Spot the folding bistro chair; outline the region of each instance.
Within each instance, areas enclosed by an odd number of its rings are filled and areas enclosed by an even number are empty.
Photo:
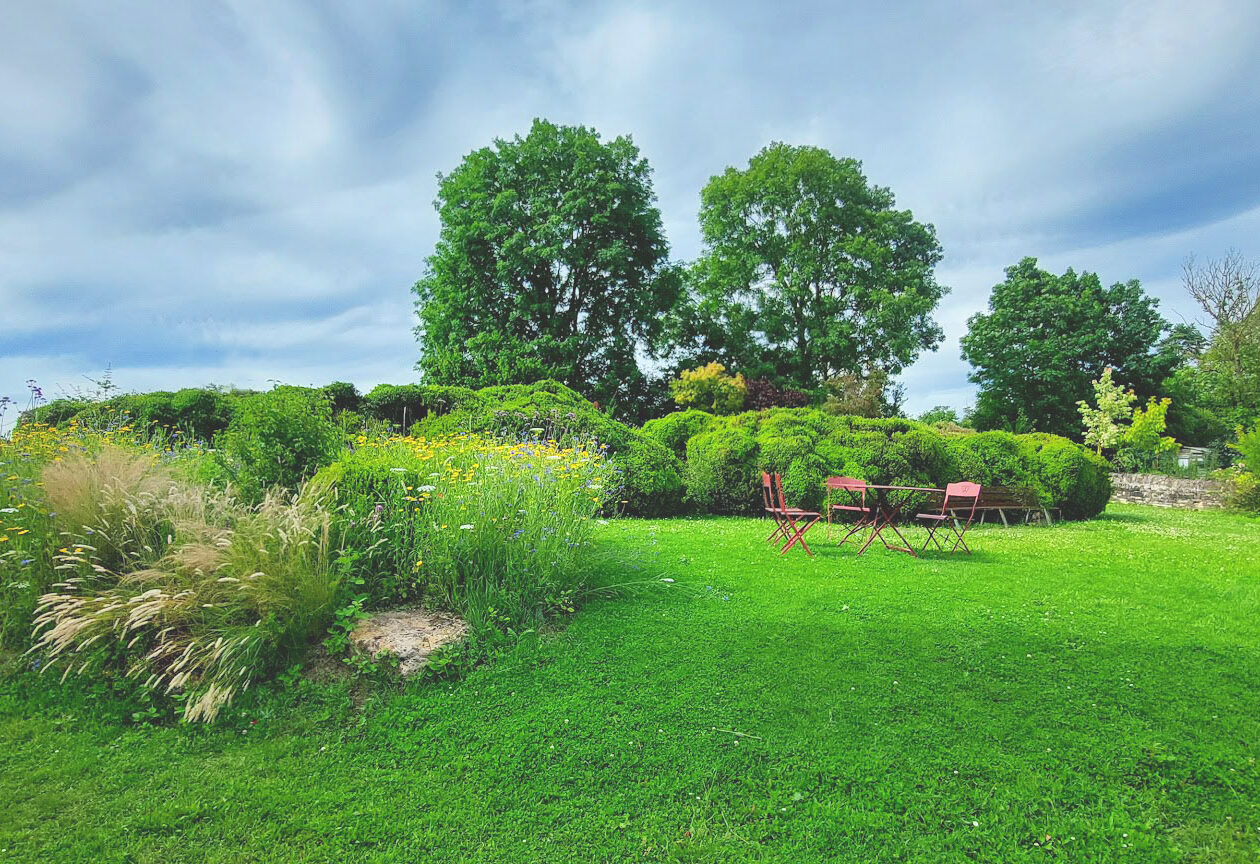
[[[834,514],[844,515],[848,514],[855,515],[857,519],[838,545],[842,545],[855,534],[873,523],[874,511],[866,502],[867,484],[864,480],[847,477],[829,477],[825,482],[828,493],[827,519],[829,536]],[[838,490],[847,496],[847,503],[831,503],[831,493]]]
[[[771,475],[763,470],[762,480],[763,510],[772,517],[776,524],[775,530],[766,538],[766,542],[772,542],[781,536],[786,537],[786,523],[775,500],[775,494]]]
[[[783,534],[787,538],[787,542],[780,551],[781,555],[786,553],[792,546],[799,542],[809,556],[813,556],[812,550],[808,546],[804,538],[805,533],[824,517],[821,513],[786,506],[780,474],[771,474],[771,484],[772,500],[782,522],[781,527]]]
[[[922,547],[925,552],[929,543],[934,543],[939,550],[952,553],[960,547],[970,555],[971,551],[965,542],[964,535],[974,520],[981,492],[981,486],[975,483],[961,482],[947,484],[940,513],[917,513],[917,519],[925,521],[929,536]],[[947,551],[936,536],[939,530],[946,532],[946,543],[951,532],[956,539]],[[959,511],[968,513],[965,522],[960,521]]]

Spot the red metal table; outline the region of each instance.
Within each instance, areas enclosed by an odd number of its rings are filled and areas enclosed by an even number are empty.
[[[871,534],[859,551],[859,555],[865,552],[877,538],[890,550],[907,552],[913,556],[918,557],[914,549],[897,528],[895,523],[900,513],[912,496],[919,493],[927,493],[944,494],[944,490],[931,487],[916,487],[867,484],[867,489],[875,495],[873,524]],[[890,529],[901,540],[902,546],[891,545],[882,535],[886,529]]]

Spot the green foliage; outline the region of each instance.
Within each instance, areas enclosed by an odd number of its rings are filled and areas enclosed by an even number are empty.
[[[824,383],[824,390],[828,394],[822,409],[832,414],[873,418],[898,416],[900,412],[900,403],[905,396],[901,387],[890,383],[886,372],[878,369],[869,375],[861,376],[850,373],[841,373],[828,378]]]
[[[1166,417],[1172,402],[1168,397],[1158,400],[1152,398],[1146,406],[1135,409],[1130,426],[1125,430],[1116,459],[1117,463],[1131,470],[1135,468],[1143,469],[1155,463],[1161,455],[1178,451],[1179,445],[1175,439],[1163,434],[1166,428]]]
[[[366,415],[389,423],[396,428],[404,430],[427,417],[431,411],[440,414],[476,401],[475,391],[461,387],[436,387],[417,385],[398,385],[380,384],[362,398],[360,408]]]
[[[411,426],[411,434],[430,437],[468,432],[474,432],[516,439],[536,434],[530,430],[543,429],[548,437],[567,443],[595,440],[606,447],[614,465],[621,469],[621,496],[609,505],[631,515],[666,515],[677,511],[682,501],[682,465],[669,449],[644,433],[612,418],[563,384],[545,380],[532,385],[507,385],[480,389],[429,387],[408,391],[416,399],[406,404],[423,411],[423,419]]]
[[[1156,395],[1160,384],[1177,362],[1175,357],[1153,350],[1167,324],[1157,311],[1157,300],[1145,294],[1136,279],[1104,288],[1096,274],[1067,271],[1059,277],[1039,268],[1034,257],[1006,269],[1006,279],[994,287],[987,312],[971,316],[962,344],[962,355],[974,368],[969,378],[981,387],[973,417],[977,429],[1011,428],[1022,410],[1037,431],[1070,436],[1078,435],[1076,404],[1090,396],[1092,380],[1098,379],[1107,367],[1114,368],[1118,379],[1143,398]]]
[[[714,415],[700,410],[686,410],[668,414],[645,423],[641,429],[644,435],[662,444],[681,458],[685,457],[687,441],[709,427]]]
[[[427,382],[480,387],[555,378],[614,410],[644,378],[635,360],[635,347],[658,338],[663,314],[672,308],[680,292],[679,279],[668,261],[668,248],[655,202],[648,164],[628,136],[602,143],[596,131],[535,120],[527,136],[503,140],[469,154],[454,171],[440,177],[437,202],[442,227],[438,243],[415,290],[420,318],[421,369]]]
[[[681,371],[679,377],[670,382],[671,396],[682,409],[696,409],[719,415],[735,413],[743,407],[748,387],[742,374],[726,375],[726,367],[719,363],[713,362],[697,368]]]
[[[753,430],[747,426],[730,423],[716,423],[711,427],[692,438],[686,444],[686,464],[684,477],[687,501],[706,512],[719,513],[748,513],[758,499],[757,448]]]
[[[333,496],[347,518],[347,546],[358,553],[350,567],[362,586],[363,603],[379,604],[409,600],[456,611],[465,617],[478,638],[488,631],[539,626],[549,613],[570,608],[586,577],[579,564],[593,527],[593,517],[616,487],[615,471],[598,448],[562,447],[536,436],[516,443],[465,434],[441,438],[403,439],[364,443],[312,480],[312,486]],[[349,619],[357,607],[352,603],[342,617]],[[339,633],[333,632],[334,648],[340,645]]]
[[[321,388],[319,392],[329,403],[334,417],[344,412],[358,412],[361,406],[362,398],[357,389],[352,383],[338,381]]]
[[[1101,455],[1104,448],[1114,448],[1125,436],[1124,422],[1132,415],[1132,404],[1137,398],[1133,391],[1128,391],[1112,380],[1112,369],[1108,366],[1098,380],[1092,382],[1095,406],[1091,406],[1084,400],[1078,401],[1077,406],[1085,429],[1084,444],[1096,447],[1096,453]]]
[[[919,415],[918,421],[929,425],[942,424],[949,426],[960,426],[960,418],[956,410],[948,406],[937,405]]]
[[[1196,367],[1184,367],[1177,370],[1164,381],[1160,391],[1172,400],[1166,418],[1168,433],[1177,440],[1189,446],[1209,446],[1224,442],[1228,438],[1230,427],[1227,417],[1230,409],[1220,403],[1210,385],[1211,375]]]
[[[725,417],[667,417],[653,423],[647,431],[674,446],[688,430],[695,430],[686,442],[685,486],[687,503],[702,513],[751,513],[760,509],[759,483],[761,470],[782,474],[785,494],[793,505],[816,509],[824,502],[823,480],[834,475],[854,476],[873,483],[940,487],[958,480],[1032,489],[1044,506],[1060,510],[1065,519],[1091,518],[1101,512],[1111,494],[1107,462],[1068,440],[1048,435],[1016,435],[1000,432],[950,434],[911,420],[834,416],[816,409],[780,409]]]
[[[241,395],[235,396],[208,388],[185,388],[171,396],[172,426],[179,427],[198,440],[209,441],[230,424],[234,411],[235,402]]]
[[[239,391],[230,393],[213,388],[186,388],[176,392],[158,391],[147,393],[117,395],[101,401],[60,399],[24,413],[19,422],[25,424],[41,423],[60,427],[75,419],[84,425],[99,426],[114,423],[118,417],[128,417],[138,430],[168,434],[178,432],[181,436],[207,442],[227,427],[234,413],[237,401],[250,395]]]
[[[587,604],[562,632],[520,641],[463,682],[354,692],[345,683],[302,680],[286,689],[257,687],[208,729],[136,725],[112,701],[27,673],[1,681],[0,849],[21,864],[126,860],[169,864],[457,862],[790,862],[1074,864],[1255,864],[1259,853],[1256,683],[1260,638],[1260,560],[1250,554],[1258,524],[1230,514],[1113,505],[1104,519],[1043,530],[972,529],[974,556],[908,555],[814,545],[818,555],[775,555],[761,519],[613,520],[595,536],[598,567],[613,583],[652,583],[632,596]]]
[[[1256,423],[1250,430],[1241,426],[1236,430],[1237,434],[1235,441],[1230,444],[1230,448],[1240,454],[1243,465],[1247,470],[1253,473],[1260,473],[1260,423]]]
[[[343,445],[343,435],[332,420],[329,401],[317,393],[303,388],[280,386],[271,391],[242,399],[228,428],[217,440],[228,476],[245,496],[259,501],[263,493],[273,487],[294,489],[321,467],[335,461]]]
[[[1060,509],[1062,517],[1066,519],[1088,519],[1098,515],[1106,506],[1112,491],[1108,463],[1100,456],[1064,438],[1046,434],[1035,434],[1026,437],[1031,441],[1031,472],[1051,505]]]
[[[782,378],[808,390],[840,371],[868,374],[876,368],[895,374],[922,351],[939,345],[943,333],[930,316],[946,291],[933,276],[942,253],[931,225],[915,222],[910,211],[894,210],[894,195],[886,188],[869,185],[857,160],[836,157],[821,148],[774,143],[760,151],[742,171],[732,167],[712,178],[702,191],[700,220],[705,250],[690,272],[692,304],[680,317],[678,342],[754,376]]]

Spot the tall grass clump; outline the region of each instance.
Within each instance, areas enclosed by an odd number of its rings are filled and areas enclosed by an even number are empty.
[[[96,428],[71,420],[62,429],[41,424],[20,424],[8,438],[0,438],[0,645],[11,648],[23,647],[29,638],[32,616],[38,598],[56,579],[53,556],[62,545],[60,531],[67,524],[80,531],[91,517],[74,509],[79,501],[108,494],[108,476],[120,471],[133,473],[131,479],[150,491],[162,483],[157,466],[162,456],[149,440],[138,444],[135,433],[125,421]],[[58,471],[53,478],[55,489],[82,485],[82,494],[62,497],[71,510],[60,514],[45,490],[45,471]],[[85,469],[81,475],[60,470],[72,465]],[[103,454],[105,464],[98,468],[94,457]]]
[[[150,454],[107,447],[96,453],[77,453],[43,468],[43,486],[62,534],[51,558],[59,579],[39,598],[34,617],[32,652],[46,671],[60,668],[62,676],[119,673],[134,681],[138,688],[182,700],[185,720],[213,721],[221,709],[289,651],[301,648],[327,625],[336,602],[339,581],[330,512],[315,498],[268,493],[257,506],[246,506],[227,494],[184,483]]]
[[[349,520],[347,547],[360,551],[355,567],[372,602],[418,600],[464,614],[474,630],[537,625],[551,609],[570,609],[585,580],[580,554],[588,544],[599,507],[618,493],[617,472],[598,447],[564,446],[537,434],[524,441],[510,441],[473,434],[427,438],[396,438],[377,442],[363,441],[340,462],[318,475],[312,484],[332,487]]]

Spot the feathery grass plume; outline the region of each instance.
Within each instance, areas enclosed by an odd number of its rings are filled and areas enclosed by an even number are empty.
[[[60,668],[64,677],[110,667],[121,668],[142,687],[162,694],[185,693],[185,720],[209,722],[282,653],[300,647],[327,626],[339,584],[334,562],[331,513],[315,497],[267,495],[259,505],[248,508],[225,493],[190,488],[127,463],[121,468],[109,462],[89,468],[89,476],[108,476],[109,482],[65,483],[67,500],[100,502],[94,509],[82,503],[80,513],[93,516],[93,535],[128,539],[124,551],[130,553],[144,526],[158,525],[170,532],[162,545],[145,546],[153,555],[113,555],[125,565],[119,570],[105,565],[99,549],[86,542],[72,542],[57,553],[57,567],[66,577],[40,598],[34,622],[34,650],[45,657],[45,669]]]

